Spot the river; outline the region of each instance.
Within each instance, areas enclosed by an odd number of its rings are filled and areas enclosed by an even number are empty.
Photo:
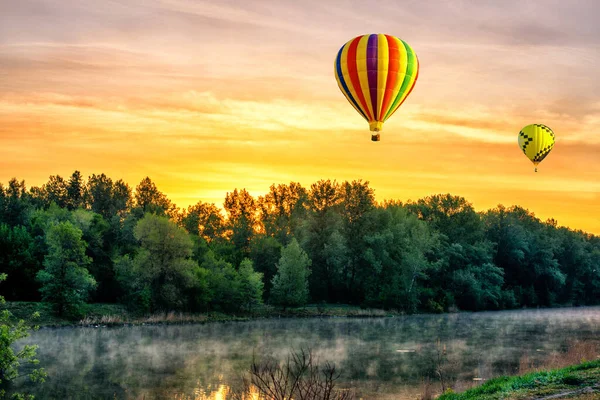
[[[515,374],[523,362],[538,363],[558,352],[563,352],[574,341],[600,341],[600,307],[589,307],[430,315],[417,315],[389,318],[341,318],[277,319],[191,325],[170,325],[41,329],[18,344],[39,344],[38,359],[50,376],[44,384],[32,385],[21,379],[20,388],[28,388],[39,399],[208,399],[227,400],[230,387],[238,384],[240,375],[249,367],[253,354],[268,355],[284,360],[293,348],[310,347],[319,360],[333,362],[341,373],[340,385],[355,388],[359,399],[414,399],[423,390],[423,377],[434,374],[435,368],[441,368],[445,379],[467,383],[483,381],[501,374]],[[442,362],[437,362],[438,350],[447,355]]]

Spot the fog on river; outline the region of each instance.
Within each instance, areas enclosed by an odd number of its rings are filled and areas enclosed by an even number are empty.
[[[422,377],[433,374],[437,348],[445,348],[448,360],[444,365],[445,374],[450,378],[473,382],[473,378],[488,379],[496,375],[516,373],[523,355],[538,361],[555,352],[563,352],[572,340],[597,340],[600,336],[600,307],[407,316],[390,318],[341,318],[277,319],[195,325],[101,327],[41,329],[17,344],[38,344],[40,365],[50,374],[45,384],[31,386],[23,379],[20,384],[33,392],[37,399],[226,399],[229,387],[238,385],[240,375],[249,367],[253,355],[272,355],[283,360],[294,349],[310,347],[319,360],[334,362],[342,374],[341,385],[356,388],[357,395],[365,399],[413,399],[422,388]]]

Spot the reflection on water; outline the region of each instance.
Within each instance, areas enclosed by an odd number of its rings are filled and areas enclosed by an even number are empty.
[[[199,325],[42,329],[19,344],[39,344],[39,360],[50,376],[44,384],[31,387],[37,399],[164,399],[229,399],[231,388],[241,385],[241,376],[251,363],[253,355],[270,355],[284,360],[292,349],[309,346],[320,361],[333,361],[342,374],[340,386],[356,388],[357,396],[367,399],[393,399],[414,398],[421,391],[423,376],[434,376],[438,354],[445,348],[447,359],[443,366],[447,378],[468,381],[479,378],[485,380],[497,375],[515,373],[523,356],[535,363],[554,352],[564,351],[570,340],[597,340],[600,332],[600,307],[589,308],[422,315],[388,318],[359,319],[347,318],[281,319]]]

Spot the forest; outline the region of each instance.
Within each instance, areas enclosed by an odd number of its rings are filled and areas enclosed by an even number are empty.
[[[237,313],[265,304],[285,308],[313,304],[338,303],[410,313],[589,305],[600,303],[600,236],[559,226],[555,220],[542,221],[520,206],[500,206],[478,213],[465,198],[448,194],[438,194],[405,203],[395,200],[377,201],[369,182],[320,180],[307,188],[298,183],[272,185],[266,195],[255,198],[242,188],[227,193],[222,208],[202,201],[185,209],[176,207],[148,176],[135,187],[102,174],[85,177],[77,170],[70,177],[52,176],[40,187],[29,187],[14,177],[5,185],[0,183],[0,272],[8,277],[0,286],[0,291],[8,301],[45,301],[51,303],[58,315],[78,316],[84,303],[122,303],[134,312],[147,313],[168,310]]]

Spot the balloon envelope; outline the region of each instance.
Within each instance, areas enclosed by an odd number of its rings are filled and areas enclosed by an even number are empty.
[[[531,124],[526,126],[519,132],[518,141],[519,146],[524,153],[536,167],[543,160],[544,160],[553,148],[555,141],[555,134],[550,128],[542,124]]]
[[[350,103],[362,117],[369,122],[370,130],[374,132],[382,131],[383,124],[402,104],[411,92],[418,78],[419,63],[416,54],[407,43],[396,37],[384,34],[368,34],[353,38],[342,46],[338,53],[334,63],[334,71],[339,88]],[[380,135],[376,134],[372,139],[377,141]]]

